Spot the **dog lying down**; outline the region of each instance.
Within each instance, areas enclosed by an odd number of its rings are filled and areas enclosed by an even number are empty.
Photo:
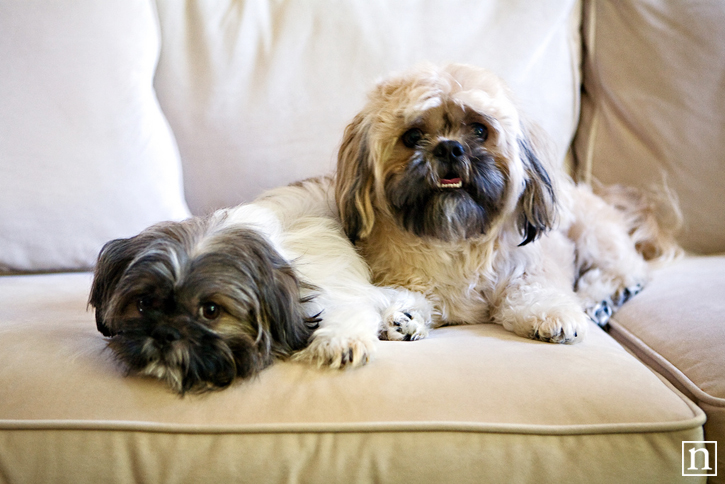
[[[179,394],[225,388],[237,378],[250,378],[279,358],[291,358],[333,368],[360,366],[369,360],[378,340],[416,340],[427,336],[430,328],[451,324],[496,323],[521,336],[554,343],[574,343],[584,338],[590,319],[603,326],[614,311],[647,283],[649,261],[673,258],[679,250],[669,233],[657,223],[654,204],[636,191],[612,186],[596,196],[588,187],[575,185],[551,158],[541,137],[522,115],[502,81],[490,72],[462,64],[439,68],[426,66],[380,82],[370,95],[368,104],[345,130],[335,178],[320,178],[273,190],[251,204],[218,211],[211,216],[155,225],[135,237],[108,242],[99,255],[89,302],[95,309],[98,330],[108,338],[108,346],[130,373],[160,378]]]

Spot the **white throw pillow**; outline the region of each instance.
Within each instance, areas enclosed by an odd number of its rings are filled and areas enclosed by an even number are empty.
[[[14,271],[71,270],[91,268],[102,245],[110,239],[131,236],[156,221],[185,218],[189,213],[184,201],[180,162],[175,141],[157,101],[153,87],[153,79],[160,48],[160,36],[153,4],[145,0],[71,0],[51,2],[40,0],[4,0],[0,9],[0,232],[0,269]]]

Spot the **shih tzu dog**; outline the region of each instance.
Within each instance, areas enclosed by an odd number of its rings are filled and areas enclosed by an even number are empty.
[[[331,180],[324,177],[271,191],[254,203],[220,211],[206,218],[196,218],[152,226],[135,237],[111,241],[100,251],[88,304],[95,308],[97,329],[108,338],[108,347],[129,373],[162,379],[178,394],[203,392],[228,387],[236,378],[250,378],[279,358],[293,358],[335,368],[365,364],[373,350],[379,334],[389,339],[416,339],[427,335],[424,322],[430,319],[426,301],[404,289],[379,288],[371,284],[369,270],[343,232],[337,217]]]
[[[641,289],[648,278],[648,260],[671,254],[676,246],[657,223],[648,201],[634,192],[620,189],[605,190],[604,199],[585,186],[575,185],[549,154],[543,136],[523,117],[505,83],[490,72],[465,65],[452,65],[442,68],[427,66],[383,80],[370,94],[368,103],[347,128],[339,153],[335,195],[345,232],[370,266],[375,284],[406,288],[432,304],[430,326],[494,322],[523,337],[558,343],[572,343],[583,339],[591,319],[603,326],[616,308]]]
[[[236,377],[248,378],[270,364],[274,356],[285,356],[306,346],[316,320],[306,313],[299,280],[288,263],[261,233],[243,225],[226,225],[224,216],[207,219],[192,219],[178,223],[164,223],[151,227],[135,237],[112,241],[103,248],[97,264],[89,303],[96,308],[97,329],[109,339],[108,346],[131,372],[152,376],[165,380],[178,393],[227,387]]]
[[[584,186],[576,186],[552,160],[542,138],[522,116],[503,82],[491,73],[468,66],[454,65],[444,68],[426,67],[382,81],[371,94],[369,103],[345,130],[335,177],[310,180],[270,191],[253,203],[219,211],[207,217],[153,226],[135,237],[108,242],[99,255],[89,302],[95,309],[98,330],[108,337],[108,346],[131,373],[159,378],[180,394],[226,388],[237,378],[251,378],[278,358],[289,358],[334,368],[359,366],[368,361],[378,339],[414,340],[426,337],[432,326],[494,322],[524,337],[567,344],[583,339],[590,319],[604,325],[613,311],[641,289],[648,276],[648,261],[676,253],[676,245],[658,223],[648,200],[633,191],[619,188],[605,189],[600,197]]]

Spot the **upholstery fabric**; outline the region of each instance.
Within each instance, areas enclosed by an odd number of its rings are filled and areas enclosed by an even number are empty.
[[[380,77],[426,61],[437,63],[466,62],[489,68],[506,79],[530,114],[552,136],[560,161],[569,147],[579,117],[580,7],[578,0],[476,2],[468,0],[437,2],[393,2],[385,0],[331,0],[278,2],[225,0],[213,2],[196,0],[157,0],[163,40],[155,84],[161,104],[176,135],[183,161],[187,202],[195,214],[251,200],[267,189],[333,170],[344,127],[363,106],[366,94]]]
[[[580,176],[588,181],[592,177],[604,183],[620,183],[641,187],[662,186],[663,178],[679,199],[685,222],[680,241],[687,250],[709,254],[725,251],[725,91],[725,4],[716,0],[668,1],[652,0],[629,0],[615,2],[592,0],[586,3],[583,27],[586,53],[584,65],[584,94],[582,100],[582,119],[574,145]]]
[[[633,482],[691,482],[680,475],[680,449],[682,440],[702,440],[703,413],[685,397],[650,371],[595,325],[583,343],[571,346],[540,343],[515,336],[495,324],[435,329],[429,339],[413,342],[381,342],[373,360],[362,369],[333,371],[287,362],[276,363],[257,378],[210,395],[177,397],[156,380],[126,376],[112,358],[86,307],[90,274],[0,277],[0,478],[13,482],[261,482]]]
[[[705,440],[718,441],[718,479],[711,478],[710,483],[724,483],[725,457],[722,450],[725,440],[725,336],[725,256],[688,258],[658,271],[650,285],[639,295],[623,306],[610,323],[614,337],[628,347],[640,358],[669,379],[706,411],[708,418],[705,428]],[[683,304],[683,301],[697,301],[697,304]]]
[[[620,310],[611,321],[611,334],[628,348],[594,325],[584,343],[569,346],[533,342],[492,325],[440,328],[418,342],[382,342],[369,365],[350,371],[333,371],[279,361],[255,379],[212,394],[179,398],[155,380],[127,376],[114,360],[86,307],[91,274],[0,275],[0,482],[409,482],[622,483],[705,482],[681,475],[682,441],[720,440],[719,474],[723,472],[723,257],[690,258],[655,273],[654,281]],[[195,214],[253,199],[261,190],[332,170],[343,129],[364,102],[364,94],[379,76],[422,62],[469,62],[493,69],[508,81],[529,113],[552,136],[559,159],[563,159],[579,122],[581,0],[504,1],[270,0],[70,0],[66,1],[2,0],[0,14],[0,269],[18,271],[63,270],[90,267],[103,241],[135,233],[156,220],[186,217],[185,194]],[[574,149],[581,178],[648,185],[664,174],[679,196],[688,225],[682,240],[689,249],[705,252],[724,250],[722,137],[723,6],[716,1],[586,0],[583,117]]]
[[[156,221],[184,218],[188,213],[183,196],[180,163],[175,142],[155,96],[152,83],[159,51],[159,34],[153,4],[143,0],[49,2],[38,0],[6,0],[0,6],[0,100],[0,270],[23,271],[76,270],[91,267],[102,245],[110,239],[133,235]]]

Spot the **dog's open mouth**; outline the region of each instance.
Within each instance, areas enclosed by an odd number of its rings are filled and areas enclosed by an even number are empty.
[[[457,178],[451,178],[441,179],[437,182],[437,186],[444,189],[451,188],[462,188],[462,183],[461,179],[456,177]]]

